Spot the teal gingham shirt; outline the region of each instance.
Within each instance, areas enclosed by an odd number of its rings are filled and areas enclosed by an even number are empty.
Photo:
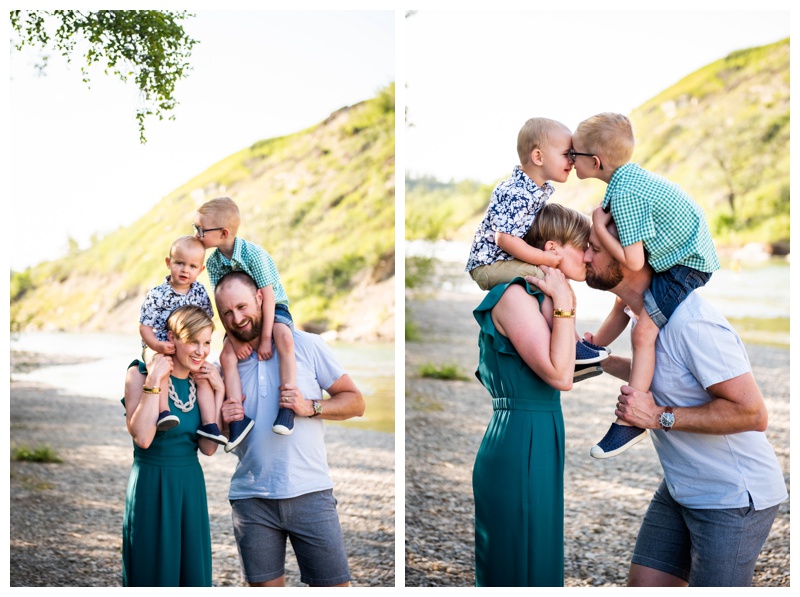
[[[648,254],[648,261],[656,272],[663,272],[678,264],[708,273],[718,270],[720,266],[702,208],[677,185],[632,163],[627,163],[614,172],[608,185],[602,205],[605,210],[610,202],[611,214],[618,229],[621,245],[625,247],[641,241]]]
[[[280,282],[278,271],[270,255],[260,246],[237,237],[234,241],[234,249],[231,259],[226,258],[217,248],[206,261],[206,268],[213,288],[222,276],[232,271],[243,271],[249,274],[254,280],[259,289],[272,285],[276,304],[283,304],[288,307],[289,301],[285,291]]]

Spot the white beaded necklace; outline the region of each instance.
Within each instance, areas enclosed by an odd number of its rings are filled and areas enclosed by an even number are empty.
[[[168,395],[169,397],[178,409],[185,413],[191,411],[194,407],[196,400],[196,386],[194,381],[190,375],[189,378],[189,394],[187,402],[184,402],[180,400],[174,387],[170,377]]]

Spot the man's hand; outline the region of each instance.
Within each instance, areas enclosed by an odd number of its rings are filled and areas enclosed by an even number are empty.
[[[280,399],[279,406],[282,408],[287,408],[293,411],[299,416],[304,416],[308,417],[314,414],[313,401],[305,399],[298,387],[292,384],[285,384],[280,386]]]
[[[234,421],[243,420],[245,413],[243,403],[247,397],[243,394],[241,403],[236,403],[226,400],[222,403],[221,411],[223,422],[227,425]]]
[[[618,398],[617,407],[615,411],[616,416],[637,427],[644,429],[660,429],[659,418],[664,409],[655,404],[653,396],[651,392],[642,392],[628,385],[625,385],[620,388],[621,393]]]

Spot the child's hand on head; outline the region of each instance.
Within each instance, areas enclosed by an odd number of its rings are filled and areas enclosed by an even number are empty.
[[[558,266],[562,260],[562,256],[559,255],[552,251],[546,251],[544,260],[543,260],[542,264],[554,268]]]
[[[592,222],[593,226],[599,225],[607,228],[612,219],[611,214],[604,211],[600,205],[592,212]]]
[[[175,347],[174,343],[167,341],[163,342],[162,343],[162,348],[161,352],[166,355],[170,355],[175,353]]]

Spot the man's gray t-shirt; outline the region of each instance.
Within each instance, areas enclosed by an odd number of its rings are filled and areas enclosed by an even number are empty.
[[[230,500],[253,498],[285,499],[333,488],[333,483],[329,474],[324,439],[324,426],[321,418],[296,416],[294,430],[290,436],[277,435],[271,430],[278,411],[280,377],[279,372],[279,357],[276,351],[269,360],[259,361],[255,350],[248,359],[239,362],[239,372],[242,382],[245,412],[256,423],[243,442],[232,451],[240,458],[232,478],[228,496]],[[293,334],[295,347],[298,386],[306,400],[322,400],[322,390],[330,388],[345,372],[321,337],[317,335],[295,330]]]
[[[653,442],[664,470],[666,483],[673,498],[683,506],[700,509],[718,509],[748,507],[750,496],[757,511],[783,502],[788,496],[782,471],[774,451],[763,432],[751,431],[726,435],[715,435],[656,429],[652,431]],[[657,404],[662,406],[685,407],[697,406],[710,402],[714,397],[705,389],[717,383],[732,379],[751,370],[746,350],[738,335],[723,316],[697,293],[693,292],[681,303],[657,337],[655,371],[651,389]]]

